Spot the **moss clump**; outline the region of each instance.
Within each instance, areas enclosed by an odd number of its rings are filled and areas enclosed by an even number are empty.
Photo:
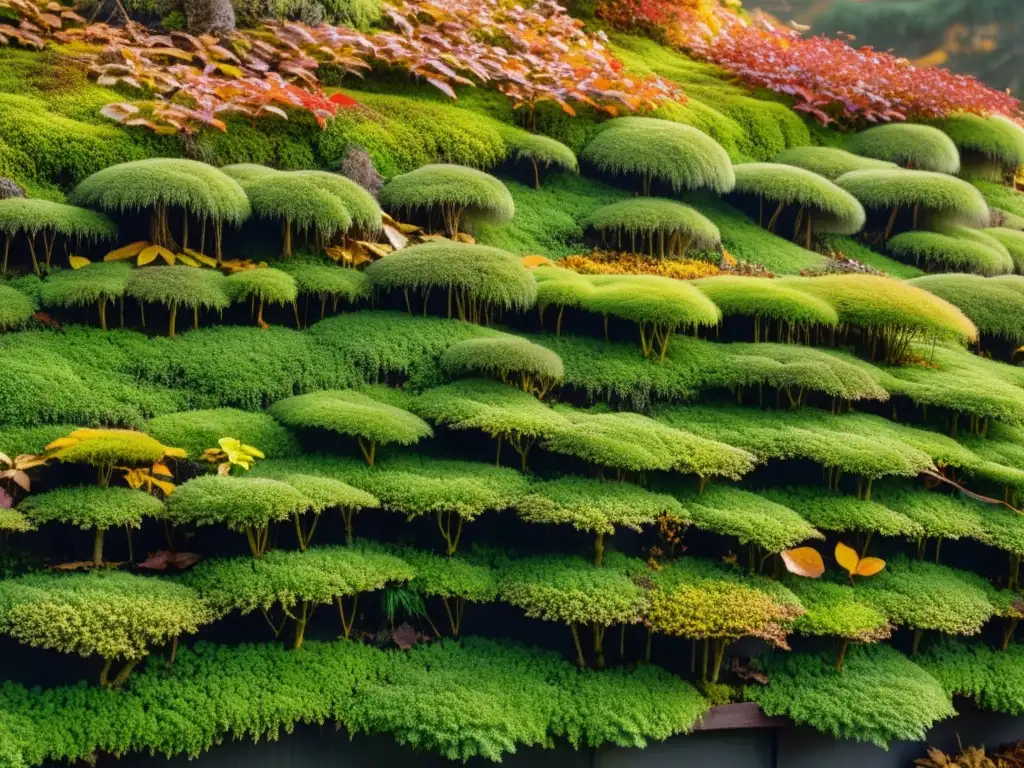
[[[293,259],[279,264],[279,268],[291,276],[295,281],[299,294],[307,297],[306,319],[308,319],[308,299],[313,298],[320,300],[320,319],[324,318],[329,303],[335,312],[342,303],[355,304],[372,296],[371,280],[363,271],[303,260]]]
[[[745,692],[771,716],[787,716],[800,725],[806,725],[836,738],[870,742],[884,748],[892,741],[922,741],[933,724],[955,714],[950,697],[935,678],[890,646],[851,647],[841,671],[836,670],[832,654],[778,653],[758,662],[769,678],[768,686],[749,686]]]
[[[854,196],[825,178],[807,170],[787,165],[770,163],[750,163],[735,167],[736,183],[734,193],[758,198],[761,203],[761,223],[766,223],[768,230],[773,230],[779,216],[788,205],[798,207],[795,230],[804,232],[806,246],[810,249],[814,230],[842,234],[855,234],[865,225],[865,210]],[[775,213],[765,222],[764,202],[778,204]],[[802,224],[806,215],[806,224]]]
[[[1013,263],[1014,272],[1018,274],[1024,274],[1024,232],[1006,227],[992,227],[982,230],[984,234],[995,239],[1007,250]]]
[[[792,334],[792,329],[803,326],[835,326],[838,322],[838,313],[828,302],[800,290],[797,285],[789,285],[780,281],[757,278],[725,276],[694,281],[693,285],[712,300],[721,311],[723,317],[747,316],[752,317],[757,321],[767,319],[787,323]],[[755,342],[762,341],[760,337],[760,322],[755,322]]]
[[[978,330],[959,309],[919,288],[897,280],[871,275],[830,275],[811,279],[788,278],[786,282],[799,290],[826,301],[837,310],[840,322],[862,329],[869,338],[876,338],[881,345],[885,362],[899,363],[904,360],[911,342],[918,338],[941,338],[955,340],[962,343],[976,339]]]
[[[541,184],[540,170],[554,168],[575,173],[578,169],[577,158],[571,149],[560,142],[550,137],[510,128],[503,133],[503,138],[507,145],[513,158],[519,162],[528,162],[532,168],[535,188],[540,188]]]
[[[512,254],[495,248],[454,242],[436,241],[401,249],[375,262],[367,268],[366,273],[378,290],[389,291],[395,290],[424,292],[424,304],[429,300],[429,293],[435,288],[447,294],[448,317],[452,317],[454,312],[462,320],[486,324],[492,313],[502,310],[522,311],[532,307],[536,298],[536,285],[533,277]]]
[[[731,191],[736,181],[731,162],[725,150],[711,138],[697,129],[669,121],[652,118],[624,117],[609,121],[582,151],[580,157],[603,172],[615,175],[637,175],[641,178],[643,194],[650,194],[652,181],[661,182],[675,191],[706,189],[722,194]]]
[[[206,410],[193,410],[161,415],[147,422],[146,431],[165,444],[183,447],[190,456],[199,457],[206,449],[215,447],[222,437],[233,437],[260,450],[270,459],[289,458],[300,454],[298,441],[291,432],[266,414],[249,412],[231,408],[219,408]]]
[[[368,192],[353,181],[339,174],[313,170],[294,171],[289,174],[307,181],[339,200],[349,215],[352,223],[362,234],[371,235],[380,231],[381,227],[382,212],[375,198]]]
[[[810,635],[834,636],[857,642],[875,642],[886,638],[892,633],[887,617],[864,600],[859,599],[856,588],[818,579],[792,578],[785,583],[800,600],[807,612],[796,620],[794,628],[798,633]]]
[[[660,515],[670,515],[680,521],[685,521],[687,516],[683,506],[671,496],[649,491],[633,484],[572,476],[564,476],[557,479],[533,483],[528,494],[518,502],[517,511],[521,519],[534,523],[571,525],[578,530],[596,534],[595,553],[595,565],[603,565],[606,536],[614,535],[617,529],[624,528],[640,531],[643,526],[655,523]]]
[[[973,574],[932,563],[899,557],[888,560],[884,571],[877,575],[860,581],[856,586],[858,596],[887,615],[893,623],[917,630],[938,630],[947,634],[970,635],[977,634],[985,623],[998,611],[990,598],[993,591],[987,581]]]
[[[885,504],[870,500],[863,500],[827,489],[814,487],[789,487],[781,489],[762,491],[762,495],[794,510],[814,526],[827,531],[864,533],[892,537],[920,538],[924,533],[922,525],[912,518]]]
[[[471,220],[507,221],[515,215],[515,205],[508,190],[501,181],[490,175],[476,169],[454,165],[435,164],[426,166],[394,178],[382,188],[380,200],[384,206],[398,213],[424,212],[428,215],[439,214],[445,230],[454,238],[461,232],[463,219],[467,217]]]
[[[306,510],[310,505],[309,500],[293,487],[285,483],[265,478],[221,476],[198,476],[179,486],[168,499],[166,513],[168,521],[176,525],[189,524],[197,526],[222,525],[233,531],[244,532],[247,536],[251,555],[259,558],[268,550],[270,523],[285,521]]]
[[[890,239],[887,244],[888,251],[902,260],[912,262],[930,271],[965,272],[991,276],[1012,272],[1013,264],[1004,248],[1000,250],[990,247],[987,243],[974,239],[935,232],[912,231],[900,234]]]
[[[411,413],[381,402],[359,391],[338,391],[315,392],[288,398],[275,403],[269,411],[270,415],[287,426],[305,429],[321,429],[357,439],[364,456],[370,465],[374,464],[376,447],[391,444],[410,445],[433,435],[429,425]]]
[[[182,224],[182,246],[186,239],[188,218],[213,222],[219,260],[222,227],[224,223],[238,225],[250,215],[250,201],[238,182],[216,168],[200,162],[181,159],[153,158],[111,166],[95,173],[78,185],[69,197],[70,202],[126,215],[150,209],[149,239],[153,244],[176,250],[178,245],[171,233],[171,215],[174,211],[185,212]]]
[[[780,552],[807,540],[825,538],[809,522],[791,509],[757,494],[723,485],[715,485],[698,494],[688,493],[677,495],[695,527],[736,538],[741,545],[754,544],[765,553],[760,562],[748,563],[751,570],[758,571],[768,555]]]
[[[36,304],[31,297],[11,287],[0,284],[0,331],[14,330],[22,327],[31,319],[37,308]]]
[[[238,163],[220,167],[220,170],[243,185],[275,175],[278,172],[273,168],[255,163]]]
[[[256,324],[264,326],[263,311],[266,304],[285,305],[291,304],[295,310],[296,319],[298,323],[298,311],[296,303],[298,292],[296,280],[287,272],[272,268],[258,268],[238,272],[228,277],[224,283],[229,296],[236,302],[250,301],[256,308]]]
[[[119,464],[131,466],[150,465],[164,458],[168,448],[152,437],[140,431],[115,429],[77,429],[69,435],[67,440],[54,441],[57,445],[47,446],[47,456],[65,463],[80,463],[106,470],[107,480],[114,465]]]
[[[52,256],[58,236],[64,238],[69,246],[90,242],[114,240],[117,236],[117,227],[108,217],[95,211],[41,199],[18,197],[10,197],[0,200],[0,231],[4,236],[0,275],[6,275],[13,243],[20,242],[19,236],[23,237],[31,258],[32,269],[38,276],[42,262],[49,268],[52,264]],[[40,247],[37,251],[37,237],[41,237]]]
[[[891,162],[906,168],[945,174],[956,174],[960,169],[960,157],[955,143],[943,131],[930,126],[905,123],[893,123],[874,127],[850,136],[845,143],[847,149],[858,155]]]
[[[159,304],[169,307],[168,336],[175,336],[177,309],[182,307],[193,310],[193,327],[198,328],[199,310],[204,309],[222,310],[231,304],[226,277],[217,271],[181,266],[161,266],[131,270],[125,294],[143,303]]]
[[[42,305],[52,307],[79,307],[93,305],[98,307],[101,328],[107,331],[107,304],[124,298],[132,275],[132,269],[129,264],[115,262],[91,264],[79,270],[61,270],[51,274],[41,285],[40,298]]]
[[[318,242],[328,239],[338,232],[347,230],[352,224],[353,218],[340,199],[316,184],[313,180],[297,175],[276,172],[268,175],[258,175],[255,179],[245,182],[245,190],[255,215],[262,218],[281,222],[282,232],[282,257],[287,258],[293,254],[293,234],[312,234]]]
[[[1024,658],[1024,646],[1014,643],[1002,650],[997,650],[984,643],[943,637],[939,642],[929,646],[917,659],[918,663],[941,683],[949,696],[967,696],[978,706],[986,710],[1016,716],[1024,714],[1024,681],[1021,663]]]
[[[554,387],[561,383],[565,373],[562,361],[556,353],[547,348],[523,338],[509,335],[503,335],[490,338],[468,339],[452,345],[441,358],[441,365],[451,375],[469,374],[474,375],[482,374],[491,376],[519,387],[542,398]]]
[[[684,257],[690,248],[701,250],[711,249],[720,245],[721,240],[718,228],[710,221],[694,209],[671,200],[656,198],[635,198],[600,207],[584,220],[583,224],[599,232],[603,242],[615,244],[619,248],[624,247],[624,235],[628,239],[630,251],[637,252],[639,239],[639,250],[644,250],[644,244],[649,255]]]
[[[845,174],[853,171],[894,169],[898,167],[895,163],[863,157],[836,147],[803,146],[788,149],[776,156],[773,162],[802,168],[833,181]]]
[[[914,220],[919,223],[925,214],[971,226],[986,226],[991,218],[988,206],[978,190],[965,181],[942,174],[923,171],[885,170],[867,170],[848,173],[838,178],[835,183],[854,196],[868,209],[889,210],[892,220],[900,210],[910,210],[916,213]]]
[[[959,114],[937,121],[932,124],[951,138],[960,151],[962,162],[961,175],[1001,182],[1012,177],[1018,168],[1024,164],[1024,130],[1010,120],[1000,116],[984,117],[972,114]]]
[[[956,306],[971,320],[982,334],[1005,339],[1018,345],[1024,343],[1024,290],[976,275],[960,274],[929,275],[911,280],[911,284],[928,291]]]

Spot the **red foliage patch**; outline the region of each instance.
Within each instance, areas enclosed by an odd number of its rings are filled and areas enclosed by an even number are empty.
[[[818,122],[871,123],[895,120],[937,118],[961,111],[979,114],[1000,114],[1021,118],[1020,102],[1007,93],[990,88],[973,77],[958,75],[942,68],[919,68],[905,59],[867,47],[854,48],[845,40],[816,36],[808,38],[760,12],[748,18],[714,0],[605,0],[598,8],[603,18],[621,27],[646,29],[699,59],[719,65],[748,84],[793,96],[795,109],[813,116]]]

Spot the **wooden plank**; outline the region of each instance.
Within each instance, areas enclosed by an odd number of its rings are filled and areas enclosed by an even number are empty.
[[[712,707],[704,717],[693,728],[694,732],[752,728],[771,728],[780,727],[791,724],[787,717],[769,717],[765,715],[758,704],[754,702],[743,702]]]

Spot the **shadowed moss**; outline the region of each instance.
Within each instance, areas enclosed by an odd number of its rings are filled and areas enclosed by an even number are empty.
[[[226,277],[217,271],[181,266],[158,266],[131,270],[125,294],[136,299],[141,303],[162,304],[170,309],[169,335],[174,336],[176,332],[176,312],[179,307],[193,309],[193,326],[198,328],[198,309],[225,309],[231,302]]]
[[[991,214],[981,193],[965,181],[944,174],[921,171],[891,170],[867,170],[848,173],[838,178],[835,183],[857,198],[866,208],[887,210],[908,209],[916,210],[919,216],[929,214],[971,226],[987,226]]]
[[[352,224],[365,234],[373,234],[380,231],[382,212],[376,200],[371,194],[354,182],[342,175],[323,171],[310,170],[306,171],[294,171],[288,174],[305,180],[339,200],[351,218]]]
[[[934,294],[956,306],[971,320],[982,334],[1006,339],[1017,344],[1024,344],[1024,290],[976,275],[960,274],[944,274],[916,278],[909,283]]]
[[[827,301],[799,290],[800,283],[790,285],[780,281],[758,278],[723,276],[694,281],[693,285],[710,298],[721,310],[723,317],[740,316],[778,320],[794,325],[812,325],[835,326],[839,320],[837,311]]]
[[[246,444],[256,447],[270,459],[287,458],[300,455],[299,443],[289,430],[264,413],[254,413],[231,408],[218,408],[205,410],[193,410],[161,415],[146,423],[146,431],[165,444],[183,447],[193,459],[198,459],[206,449],[216,447],[220,438],[233,437]]]
[[[1013,270],[1013,265],[1005,248],[1000,251],[977,239],[935,232],[912,231],[896,235],[887,242],[888,251],[902,260],[913,262],[929,271],[961,272],[965,271],[983,275],[994,275],[1005,274]]]
[[[983,178],[999,181],[1012,176],[1024,162],[1024,130],[1010,120],[1000,116],[984,117],[972,114],[958,114],[931,123],[950,137],[958,148],[962,158],[961,176]]]
[[[530,163],[532,169],[536,188],[541,187],[540,170],[554,168],[575,173],[578,169],[577,158],[571,149],[555,139],[538,134],[533,134],[514,128],[509,128],[503,132],[502,137],[507,145],[513,158],[517,161]]]
[[[268,175],[260,175],[245,184],[244,188],[256,217],[282,222],[282,256],[286,258],[293,254],[293,233],[301,235],[312,234],[319,241],[349,228],[353,222],[353,217],[339,198],[319,185],[312,179],[300,175],[274,172]]]
[[[891,162],[906,168],[945,174],[956,174],[960,169],[960,156],[954,141],[939,129],[930,126],[905,123],[892,123],[871,128],[849,136],[845,143],[847,149],[858,155]]]
[[[624,248],[624,240],[628,239],[630,250],[634,252],[638,251],[637,235],[641,252],[646,241],[648,255],[685,257],[690,248],[705,250],[714,248],[720,245],[721,238],[717,227],[695,209],[670,200],[655,198],[636,198],[604,206],[596,210],[581,223],[600,232],[604,243],[612,242],[619,248]]]
[[[1014,272],[1018,274],[1024,274],[1024,232],[1004,227],[992,227],[983,229],[983,233],[995,239],[1007,250],[1013,263]]]
[[[919,538],[924,532],[921,523],[877,501],[863,500],[824,488],[807,486],[767,490],[759,492],[766,497],[793,509],[813,525],[825,531],[877,534],[882,536]]]
[[[781,213],[786,206],[798,206],[797,227],[799,231],[804,212],[808,217],[806,241],[810,245],[814,230],[842,234],[855,234],[865,225],[864,209],[856,198],[824,177],[805,169],[783,164],[767,163],[752,163],[735,166],[736,184],[733,193],[753,196],[767,202],[778,204],[777,213]],[[773,230],[777,214],[767,221],[768,230]],[[766,215],[762,208],[762,218]]]

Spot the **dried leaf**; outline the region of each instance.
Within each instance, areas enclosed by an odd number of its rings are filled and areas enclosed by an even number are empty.
[[[808,578],[819,578],[823,575],[825,568],[822,557],[818,551],[812,547],[802,547],[779,553],[787,570],[791,573]]]

